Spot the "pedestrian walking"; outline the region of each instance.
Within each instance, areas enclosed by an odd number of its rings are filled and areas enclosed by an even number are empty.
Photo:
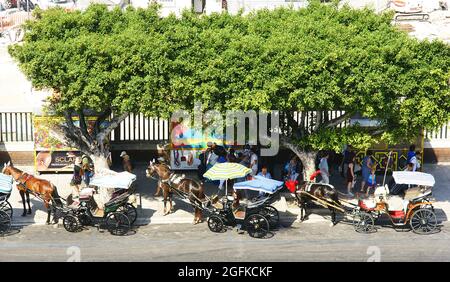
[[[354,155],[353,157],[349,163],[347,164],[348,166],[346,171],[347,189],[347,194],[352,197],[355,195],[352,193],[352,189],[354,188],[356,178],[355,175],[355,169],[354,171],[355,165],[355,161],[356,157]]]
[[[416,155],[415,148],[416,148],[414,144],[411,144],[409,148],[409,152],[408,150],[407,156],[406,163],[411,163],[411,159]]]
[[[376,166],[373,166],[367,182],[368,188],[367,186],[366,194],[365,194],[367,198],[369,196],[370,190],[375,190],[376,184],[376,173],[375,175],[376,170]]]
[[[256,152],[256,148],[254,146],[251,150],[250,160],[250,164],[249,168],[252,170],[251,175],[253,176],[257,175],[258,171],[258,156]]]
[[[343,155],[343,159],[341,169],[341,176],[347,176],[347,171],[348,167],[351,162],[354,162],[354,157],[356,157],[356,153],[355,153],[350,145],[347,145],[346,149],[344,151]]]
[[[84,184],[85,182],[86,187],[89,186],[90,180],[92,178],[94,170],[91,162],[88,156],[83,154],[81,158],[82,162],[83,177],[82,177]]]
[[[230,148],[228,153],[227,156],[227,161],[232,163],[236,163],[238,162],[238,158],[237,157],[234,149],[232,148]]]
[[[322,177],[321,183],[329,184],[329,178],[330,174],[329,172],[329,168],[328,161],[329,155],[326,151],[322,157],[320,161],[319,166],[320,173]]]
[[[295,181],[299,177],[298,168],[298,158],[297,156],[293,156],[290,161],[285,165],[285,169],[287,173],[286,178],[289,180]]]
[[[360,193],[364,193],[366,183],[367,183],[372,170],[373,163],[372,156],[373,155],[372,151],[369,150],[364,158],[363,158],[361,166],[362,178]]]
[[[123,166],[123,170],[128,172],[131,173],[132,173],[133,167],[132,165],[130,156],[125,152],[127,151],[122,151],[120,155],[120,156],[123,160],[122,161]]]
[[[416,152],[415,152],[413,156],[411,158],[409,164],[410,162],[413,166],[412,171],[417,171],[421,167],[419,158],[420,158],[421,153],[418,151]]]
[[[73,187],[72,198],[73,199],[79,198],[80,186],[80,185],[82,181],[82,177],[83,173],[82,168],[82,161],[80,157],[76,157],[74,162],[74,166],[72,178],[70,184]]]

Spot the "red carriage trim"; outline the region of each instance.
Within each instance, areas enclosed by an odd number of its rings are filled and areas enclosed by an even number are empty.
[[[310,177],[311,182],[312,181],[320,174],[320,170],[315,171]]]
[[[290,192],[293,193],[296,191],[296,187],[298,183],[298,181],[296,180],[287,180],[286,182],[285,180],[285,185]]]

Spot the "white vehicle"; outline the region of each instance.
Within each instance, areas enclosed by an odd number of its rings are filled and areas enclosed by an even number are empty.
[[[45,10],[51,8],[56,7],[69,8],[73,8],[75,4],[72,0],[31,0],[35,6]]]

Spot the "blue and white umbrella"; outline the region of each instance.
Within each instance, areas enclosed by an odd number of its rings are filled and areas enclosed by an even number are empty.
[[[255,179],[237,183],[234,184],[233,188],[236,190],[252,190],[266,193],[271,194],[275,193],[278,190],[282,188],[283,184],[283,182],[271,179],[266,178],[261,176],[254,176]]]

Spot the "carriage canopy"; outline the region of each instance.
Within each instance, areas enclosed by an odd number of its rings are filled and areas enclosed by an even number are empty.
[[[8,194],[11,193],[13,184],[13,179],[11,176],[0,173],[0,193],[4,193]]]
[[[128,189],[131,185],[136,179],[136,175],[125,171],[120,173],[111,170],[107,171],[103,171],[99,173],[94,175],[89,184],[95,186],[102,188],[115,188]]]
[[[274,193],[283,187],[283,182],[271,179],[268,179],[264,177],[260,176],[254,176],[254,179],[247,181],[235,183],[233,187],[236,190],[251,190],[258,191],[270,194]]]
[[[393,173],[393,177],[396,184],[418,185],[424,186],[428,186],[433,187],[435,183],[435,179],[434,179],[433,175],[426,173],[419,172],[405,171],[394,171]]]

